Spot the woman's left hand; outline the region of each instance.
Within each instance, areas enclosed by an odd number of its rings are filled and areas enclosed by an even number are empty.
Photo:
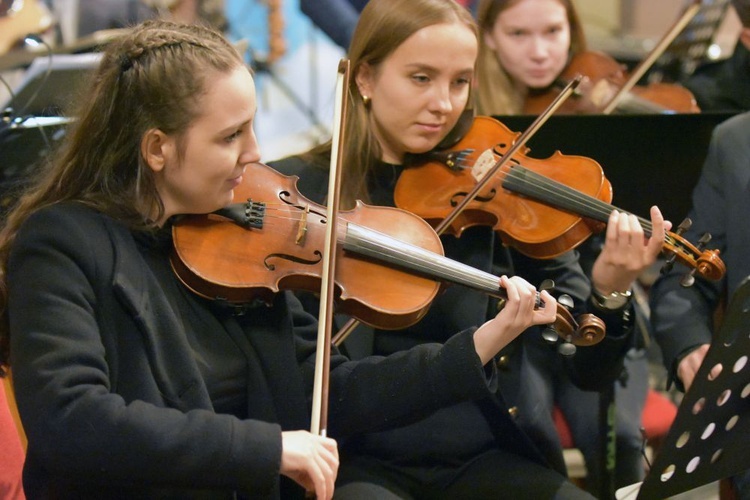
[[[628,290],[639,275],[655,262],[661,251],[664,243],[665,234],[671,227],[671,222],[665,221],[658,207],[653,206],[650,211],[652,226],[652,232],[651,237],[646,237],[642,227],[636,216],[620,212],[616,210],[610,215],[607,227],[604,247],[595,262],[592,269],[592,284],[597,291],[605,295],[614,292],[623,292]]]

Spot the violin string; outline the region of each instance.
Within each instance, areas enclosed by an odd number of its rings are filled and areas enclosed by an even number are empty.
[[[459,284],[488,293],[498,293],[500,290],[498,277],[450,259],[440,254],[426,250],[413,244],[399,240],[389,235],[354,224],[357,229],[351,237],[349,229],[351,223],[347,223],[346,227],[342,227],[338,237],[340,242],[346,245],[346,249],[358,254],[368,256],[380,261],[396,264],[411,274],[419,273],[435,281],[445,280],[452,283]],[[305,208],[287,204],[287,210],[275,209],[290,212],[292,216],[286,217],[271,214],[269,224],[264,224],[262,230],[272,232],[281,226],[273,223],[283,219],[301,222],[306,219],[301,216],[294,216],[294,211],[301,212]],[[322,224],[307,225],[308,230],[318,227],[322,228]],[[326,216],[320,216],[323,221]]]
[[[507,175],[507,180],[512,181],[517,181],[522,183],[527,182],[529,186],[536,188],[542,193],[547,195],[552,201],[556,198],[562,202],[572,205],[585,215],[595,218],[603,222],[607,221],[610,214],[615,207],[598,199],[567,186],[535,172],[520,165],[510,169],[510,171]],[[640,222],[644,226],[650,225],[648,222],[639,217]],[[528,180],[523,177],[529,177]]]
[[[560,200],[570,210],[579,215],[585,215],[605,223],[613,209],[617,209],[624,214],[628,212],[572,188],[531,170],[516,162],[513,166],[500,172],[498,176],[503,187],[506,181],[515,180],[534,188],[541,201],[555,206],[553,199]],[[649,220],[636,216],[648,236],[653,232],[653,225]],[[680,246],[680,244],[669,232],[665,232],[665,241],[674,246]],[[521,175],[526,175],[532,178],[527,182]]]
[[[592,217],[604,222],[615,207],[571,188],[530,170],[517,163],[514,168],[510,169],[510,173],[501,170],[499,177],[514,179],[518,177],[512,173],[519,170],[525,174],[533,177],[536,182],[535,186],[543,192],[558,196],[562,195],[563,201],[567,195],[568,199],[574,201],[588,210],[595,212]],[[300,214],[305,211],[305,206],[293,205],[283,202],[269,202],[264,204],[267,210],[292,214],[295,211]],[[666,232],[665,241],[674,247],[683,246],[671,236],[669,232]],[[649,235],[652,230],[652,224],[647,220],[639,217],[639,221]],[[268,216],[288,220],[301,221],[303,217],[299,215],[285,217],[276,214],[272,215]],[[313,212],[306,213],[325,218],[324,215]],[[534,182],[529,184],[534,186]]]
[[[555,207],[555,199],[566,208],[579,215],[588,216],[602,222],[606,222],[611,212],[615,207],[578,190],[572,188],[531,170],[514,160],[514,164],[508,169],[500,171],[498,177],[502,186],[512,190],[506,183],[519,182],[532,188],[539,200]],[[264,203],[267,209],[289,213],[292,208],[302,213],[307,207],[281,202]],[[648,236],[652,233],[653,229],[652,223],[645,218],[637,217]],[[681,246],[669,233],[665,231],[665,242],[675,247]],[[301,220],[303,216],[296,217],[283,217],[274,214],[273,217],[295,220]],[[460,168],[471,168],[459,162]],[[323,217],[325,217],[314,212],[307,213]],[[523,179],[524,175],[530,179]]]
[[[570,201],[577,205],[581,206],[585,209],[590,210],[587,214],[591,214],[597,219],[605,223],[613,209],[617,209],[623,213],[630,213],[605,202],[567,186],[547,177],[532,171],[519,164],[517,167],[510,169],[510,173],[505,173],[506,179],[510,176],[514,179],[524,182],[520,177],[522,176],[514,174],[519,172],[532,178],[529,184],[535,187],[540,188],[541,192],[550,193],[551,196],[557,196],[558,199]],[[650,221],[639,216],[636,216],[647,235],[651,235],[653,231],[653,226]],[[665,232],[665,242],[675,246],[680,246],[680,244],[669,232]]]
[[[500,181],[501,186],[506,187],[504,182],[512,179],[535,189],[540,201],[557,206],[552,202],[556,199],[564,203],[565,207],[580,216],[582,211],[587,216],[605,222],[614,207],[588,195],[531,170],[525,167],[514,158],[512,166],[499,172],[497,176]],[[639,218],[643,227],[650,231],[650,221]],[[527,180],[520,177],[524,174],[534,178]],[[472,166],[462,166],[462,168],[468,169]],[[518,174],[519,168],[523,174]]]

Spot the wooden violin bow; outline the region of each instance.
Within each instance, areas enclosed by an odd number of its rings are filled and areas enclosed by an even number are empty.
[[[311,424],[311,432],[318,435],[327,436],[327,409],[330,365],[331,335],[333,324],[333,312],[335,292],[335,278],[338,214],[340,202],[341,170],[341,158],[343,154],[343,143],[342,138],[345,134],[345,119],[348,103],[348,87],[350,75],[350,65],[348,60],[342,58],[338,67],[334,118],[327,204],[327,228],[325,245],[323,250],[320,301],[318,321],[318,330]]]
[[[695,0],[692,4],[688,6],[684,12],[651,51],[638,65],[633,71],[628,79],[613,96],[602,110],[603,115],[610,114],[615,110],[622,100],[645,74],[668,47],[700,10],[702,0]]]

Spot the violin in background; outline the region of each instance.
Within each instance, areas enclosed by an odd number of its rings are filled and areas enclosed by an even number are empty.
[[[573,96],[560,106],[558,112],[566,114],[584,114],[603,113],[608,105],[620,90],[625,86],[629,76],[624,66],[605,53],[596,51],[587,51],[578,54],[572,58],[565,70],[551,87],[538,92],[531,91],[527,97],[523,111],[527,114],[539,114],[551,103],[564,85],[578,75],[584,76],[581,83]],[[676,84],[657,82],[653,82],[646,85],[637,85],[623,94],[614,110],[618,113],[698,113],[700,110],[692,93],[686,88]]]
[[[701,9],[702,0],[694,0],[655,46],[630,74],[626,73],[624,66],[608,55],[601,52],[585,51],[574,56],[558,79],[560,83],[542,91],[530,93],[524,105],[524,113],[537,114],[544,110],[554,99],[559,90],[560,84],[564,85],[578,75],[583,77],[578,93],[560,107],[559,112],[568,114],[619,113],[698,113],[700,110],[694,97],[690,91],[677,84],[657,82],[643,86],[637,84],[652,66]]]

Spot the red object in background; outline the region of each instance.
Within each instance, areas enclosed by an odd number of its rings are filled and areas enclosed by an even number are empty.
[[[677,406],[669,399],[655,390],[649,389],[642,414],[641,424],[645,431],[646,438],[649,443],[658,444],[667,434],[677,414]],[[567,422],[559,408],[555,407],[553,415],[555,423],[561,442],[563,448],[575,448],[571,432]]]
[[[7,500],[24,500],[25,496],[22,488],[21,477],[25,455],[18,430],[9,406],[4,381],[0,381],[0,498]]]

